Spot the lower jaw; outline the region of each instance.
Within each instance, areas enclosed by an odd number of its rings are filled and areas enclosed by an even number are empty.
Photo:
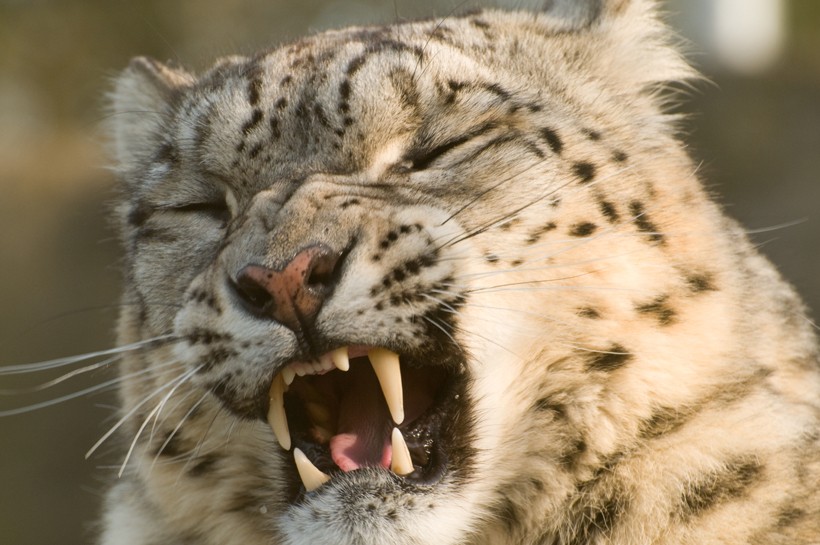
[[[404,494],[425,494],[450,475],[456,476],[467,472],[473,458],[471,420],[465,407],[469,406],[466,394],[467,377],[454,375],[448,379],[448,383],[442,390],[442,399],[437,400],[432,410],[400,428],[407,442],[415,468],[413,472],[401,476],[384,467],[364,467],[343,473],[333,462],[327,445],[322,445],[306,439],[307,432],[293,433],[293,447],[302,450],[317,468],[330,476],[330,481],[308,494],[299,476],[291,452],[286,456],[291,476],[289,480],[289,500],[293,505],[306,501],[309,496],[340,486],[350,490],[351,486],[359,488],[361,494],[373,493],[377,499],[389,491]]]

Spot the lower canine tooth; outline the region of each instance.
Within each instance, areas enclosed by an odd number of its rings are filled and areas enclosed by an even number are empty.
[[[404,415],[402,381],[398,354],[382,348],[373,348],[368,353],[368,357],[376,374],[382,389],[387,404],[393,420],[397,424],[401,424],[404,419]]]
[[[313,491],[326,482],[330,480],[330,476],[324,473],[314,466],[312,463],[300,449],[294,448],[294,460],[299,474],[303,484],[308,492]]]
[[[414,468],[410,454],[399,428],[394,428],[392,434],[392,453],[391,470],[398,475],[404,476],[413,472]]]
[[[330,354],[330,356],[336,368],[342,371],[349,371],[349,365],[348,348],[345,346],[332,351]]]
[[[269,409],[267,417],[269,423],[279,443],[283,449],[289,450],[291,446],[291,440],[284,404],[285,380],[280,372],[274,378],[270,388],[269,397]]]

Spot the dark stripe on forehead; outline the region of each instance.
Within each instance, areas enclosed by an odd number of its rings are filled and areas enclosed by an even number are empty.
[[[729,461],[719,468],[708,471],[696,477],[685,488],[679,502],[678,510],[675,514],[683,521],[703,514],[709,510],[725,502],[739,499],[756,483],[762,478],[763,465],[755,458],[740,458]]]
[[[367,43],[364,52],[353,58],[347,65],[344,72],[345,76],[339,84],[339,96],[338,111],[343,114],[349,113],[350,109],[349,103],[352,92],[352,80],[370,58],[379,54],[385,51],[389,51],[403,53],[409,53],[417,57],[420,63],[424,57],[424,52],[422,48],[418,46],[405,44],[391,39],[382,39],[375,42]]]

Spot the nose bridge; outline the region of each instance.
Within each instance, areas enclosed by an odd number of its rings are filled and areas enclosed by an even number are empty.
[[[339,204],[340,187],[335,184],[307,179],[294,189],[270,190],[256,194],[248,212],[250,222],[253,226],[253,233],[247,234],[254,239],[256,250],[251,254],[244,252],[244,259],[253,260],[277,270],[305,248],[315,245],[321,245],[339,253],[349,245],[356,222],[342,219],[343,208]]]

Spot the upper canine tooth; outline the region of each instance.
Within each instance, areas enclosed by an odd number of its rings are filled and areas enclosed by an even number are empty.
[[[392,448],[391,470],[398,475],[404,476],[413,472],[414,468],[408,448],[399,429],[394,427],[391,438]]]
[[[401,424],[404,419],[404,415],[402,381],[398,354],[383,348],[374,348],[368,351],[368,357],[376,374],[382,389],[387,404],[393,420],[397,424]]]
[[[348,347],[344,346],[332,351],[330,354],[330,356],[336,368],[342,371],[349,371],[349,366]]]
[[[269,395],[269,409],[267,417],[269,423],[279,443],[283,449],[289,450],[291,446],[291,439],[284,404],[285,380],[280,372],[274,378],[271,385]]]
[[[298,473],[307,491],[310,492],[316,489],[330,479],[330,476],[317,469],[303,452],[298,448],[294,448],[294,459]]]

